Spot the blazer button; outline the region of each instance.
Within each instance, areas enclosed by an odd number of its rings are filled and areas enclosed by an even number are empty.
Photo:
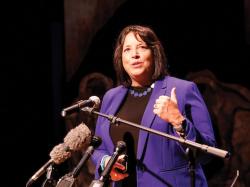
[[[141,162],[137,162],[137,165],[138,169],[142,171],[143,172],[144,172],[146,168],[144,164]]]

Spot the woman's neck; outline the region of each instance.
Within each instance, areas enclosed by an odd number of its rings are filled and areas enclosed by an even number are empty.
[[[152,80],[148,81],[139,81],[141,82],[133,80],[132,79],[132,83],[131,86],[136,87],[145,87],[151,85],[153,81]]]

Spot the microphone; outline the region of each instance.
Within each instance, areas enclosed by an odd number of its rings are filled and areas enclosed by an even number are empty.
[[[116,146],[115,151],[111,157],[103,171],[102,170],[101,177],[100,176],[99,180],[94,180],[90,185],[90,187],[95,187],[104,186],[105,183],[108,178],[109,180],[109,175],[111,171],[113,166],[117,160],[120,154],[124,152],[126,148],[126,143],[123,141],[118,141]]]
[[[81,100],[77,102],[77,103],[73,105],[63,109],[61,113],[62,117],[65,117],[67,112],[78,109],[88,106],[92,106],[91,107],[93,106],[94,108],[98,108],[100,103],[100,101],[99,97],[95,96],[90,96],[88,100]]]
[[[59,180],[56,186],[57,187],[70,187],[74,186],[76,178],[79,174],[83,166],[89,158],[93,153],[95,148],[96,148],[102,143],[102,139],[100,137],[94,136],[93,136],[90,144],[84,154],[77,166],[74,168],[73,172],[70,173],[65,175],[61,178]]]
[[[26,185],[26,187],[30,186],[33,183],[43,174],[45,173],[47,168],[52,164],[60,164],[66,160],[67,159],[71,157],[73,151],[78,151],[85,148],[85,147],[89,145],[91,138],[91,132],[87,126],[83,123],[81,123],[76,127],[68,132],[64,139],[64,143],[62,143],[54,147],[50,153],[50,155],[51,159],[42,166],[29,180]]]
[[[50,153],[50,155],[51,159],[42,166],[29,180],[26,185],[26,187],[27,187],[34,183],[41,175],[45,173],[47,169],[50,165],[56,163],[54,164],[59,164],[63,162],[70,157],[71,157],[71,153],[67,147],[62,143],[54,147]]]
[[[89,158],[93,153],[95,148],[99,147],[102,142],[102,139],[101,138],[97,136],[93,136],[90,144],[84,154],[80,161],[73,171],[72,174],[73,178],[75,178],[79,175],[80,171],[81,170],[83,166]]]
[[[64,139],[64,143],[70,150],[75,151],[80,151],[86,149],[86,148],[91,142],[91,132],[89,128],[82,122],[77,126],[69,131],[65,137]]]

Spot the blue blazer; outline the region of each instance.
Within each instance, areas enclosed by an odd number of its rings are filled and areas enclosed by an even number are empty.
[[[137,187],[164,187],[168,186],[181,187],[190,185],[190,178],[188,170],[188,160],[185,154],[185,147],[178,142],[164,137],[140,130],[139,135],[137,154],[138,163],[137,170]],[[157,98],[162,95],[170,96],[172,87],[176,87],[176,92],[179,110],[187,118],[186,134],[188,140],[194,141],[211,146],[215,146],[215,140],[212,126],[209,114],[207,108],[197,87],[193,82],[183,80],[169,76],[166,76],[164,79],[156,81],[153,90],[141,121],[141,125],[150,128],[179,137],[173,129],[171,124],[169,124],[153,113],[153,106]],[[96,178],[99,178],[98,170],[101,160],[104,155],[112,155],[114,151],[114,145],[110,136],[109,130],[111,125],[108,119],[99,116],[97,121],[95,135],[100,136],[103,142],[99,148],[93,152],[92,159],[97,167],[96,174]],[[128,91],[128,89],[123,86],[119,86],[110,90],[104,95],[100,112],[110,115],[115,115]],[[196,167],[195,169],[196,175],[195,179],[197,187],[206,187],[207,185],[206,179],[200,165],[200,162],[206,161],[208,155],[201,153],[196,160]],[[114,185],[119,187],[119,182]],[[135,108],[130,109],[136,112]]]

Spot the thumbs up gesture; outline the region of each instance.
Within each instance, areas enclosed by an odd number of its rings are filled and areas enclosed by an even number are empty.
[[[176,89],[174,86],[171,91],[171,95],[170,97],[163,95],[158,98],[155,103],[154,106],[153,112],[157,115],[162,119],[170,123],[174,126],[179,126],[185,118],[184,118],[180,112],[178,107],[178,103],[176,95]]]

